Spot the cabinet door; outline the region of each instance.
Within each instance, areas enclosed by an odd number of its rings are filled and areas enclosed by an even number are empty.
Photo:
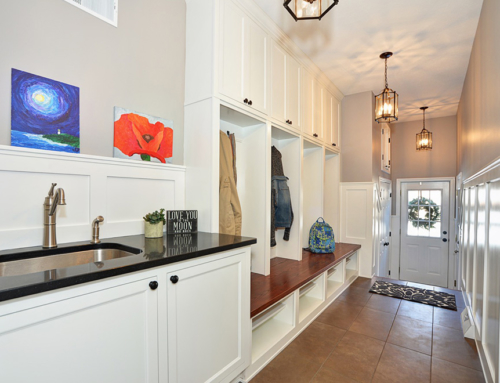
[[[247,33],[247,47],[245,59],[246,63],[244,90],[244,97],[252,101],[250,106],[264,113],[268,114],[268,99],[267,95],[268,87],[267,53],[268,45],[268,37],[267,33],[251,20],[246,17]]]
[[[323,136],[322,116],[323,114],[322,109],[323,105],[322,104],[322,87],[318,80],[314,80],[313,83],[313,136],[318,139],[321,140]]]
[[[271,63],[271,77],[272,81],[271,90],[271,116],[281,122],[285,122],[288,118],[286,116],[286,98],[285,94],[286,90],[286,66],[287,54],[278,44],[274,43],[272,44]]]
[[[332,143],[333,129],[333,96],[329,93],[327,89],[323,88],[322,96],[323,106],[322,110],[323,120],[323,140],[326,146],[333,147]]]
[[[302,72],[303,81],[302,82],[303,86],[302,97],[302,132],[307,135],[311,137],[313,136],[313,87],[314,80],[311,74],[304,69]]]
[[[43,305],[0,317],[0,382],[81,383],[97,382],[116,383],[158,382],[158,366],[157,293],[149,288],[150,278]]]
[[[340,138],[339,136],[341,120],[341,103],[334,97],[332,97],[332,137],[331,144],[338,149],[340,149]]]
[[[168,349],[169,383],[212,382],[225,382],[233,379],[250,364],[251,332],[250,313],[250,281],[249,252],[243,252],[236,255],[196,266],[168,273],[167,277],[169,285],[167,289]]]
[[[221,51],[219,77],[219,91],[223,94],[236,100],[243,103],[244,96],[243,92],[244,76],[244,52],[245,46],[244,44],[245,16],[241,9],[235,5],[232,1],[227,0],[222,2],[222,18]]]
[[[301,124],[300,118],[301,114],[300,108],[301,104],[301,95],[300,91],[301,77],[301,68],[299,64],[295,59],[288,55],[286,59],[287,63],[287,68],[286,72],[287,76],[286,89],[286,119],[290,121],[289,125],[300,130]]]

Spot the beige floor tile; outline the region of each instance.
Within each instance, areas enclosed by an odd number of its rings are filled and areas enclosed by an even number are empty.
[[[360,382],[370,382],[376,368],[385,343],[367,336],[351,332],[347,332],[324,364],[324,367],[335,371],[347,377]]]
[[[387,312],[395,314],[397,311],[401,302],[401,299],[386,296],[377,294],[372,294],[371,299],[367,302],[366,307],[381,311]]]
[[[435,307],[434,308],[434,319],[433,323],[444,327],[448,327],[453,328],[458,330],[462,330],[461,317],[461,311],[456,311]]]
[[[432,364],[431,373],[432,383],[481,383],[485,382],[482,372],[472,369],[453,363],[433,357],[432,360]]]
[[[350,288],[351,287],[362,288],[366,290],[364,291],[368,291],[371,287],[373,284],[372,279],[369,278],[359,277],[351,284]]]
[[[356,333],[365,335],[384,341],[386,340],[389,334],[395,315],[393,314],[375,310],[365,307],[360,313],[352,325],[349,330]]]
[[[400,383],[404,382],[419,383],[423,383],[430,382],[431,360],[430,356],[414,351],[387,343],[385,347],[372,382],[375,383]]]
[[[322,365],[322,362],[316,357],[311,357],[307,352],[302,349],[294,342],[293,342],[273,360],[257,375],[250,381],[253,383],[270,383],[279,382],[302,383],[311,381]]]
[[[342,301],[355,304],[361,306],[365,306],[368,301],[371,297],[372,294],[368,292],[368,289],[362,288],[350,287],[340,295],[337,299],[338,301]]]
[[[311,383],[333,383],[331,382],[340,383],[358,383],[358,381],[349,378],[337,372],[324,367],[322,367],[315,376]]]
[[[463,337],[462,331],[440,326],[435,324],[433,327],[433,345],[432,356],[441,359],[481,371],[481,367],[476,347],[474,341]]]
[[[316,320],[316,321],[343,329],[348,330],[352,324],[363,308],[362,306],[359,306],[342,301],[335,301],[326,309],[323,312]]]
[[[397,316],[390,332],[387,342],[393,344],[426,354],[431,356],[432,346],[432,324],[427,322],[420,321],[403,316]]]
[[[323,363],[327,358],[337,344],[342,338],[347,331],[337,327],[321,323],[321,322],[314,321],[311,325],[298,336],[294,341],[302,350],[312,357],[317,358],[319,362]]]
[[[410,317],[410,318],[431,323],[433,322],[433,306],[431,306],[420,303],[410,301],[402,300],[397,315],[402,316]]]

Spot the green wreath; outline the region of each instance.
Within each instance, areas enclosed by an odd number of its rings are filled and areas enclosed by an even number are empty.
[[[427,230],[435,227],[435,221],[439,219],[440,215],[440,207],[435,204],[431,199],[423,198],[416,198],[411,201],[410,202],[408,217],[412,222],[413,227],[423,227]],[[425,214],[424,221],[419,218],[419,208],[422,206],[429,206],[428,212]],[[420,206],[419,204],[420,199]]]

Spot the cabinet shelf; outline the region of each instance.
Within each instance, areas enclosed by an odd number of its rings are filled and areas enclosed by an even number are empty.
[[[300,288],[299,293],[299,323],[304,320],[321,305],[324,300],[324,292],[323,288],[324,284],[324,273],[319,277]]]
[[[345,259],[345,279],[348,283],[357,277],[359,273],[358,258],[358,252],[357,252]]]
[[[331,297],[344,283],[343,263],[341,263],[327,271],[327,298]]]

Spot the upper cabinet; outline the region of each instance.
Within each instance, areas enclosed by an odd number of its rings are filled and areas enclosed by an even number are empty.
[[[246,15],[243,10],[231,1],[224,1],[221,6],[222,10],[221,29],[221,41],[219,83],[219,92],[241,104],[257,110],[263,113],[268,114],[268,34]]]
[[[301,68],[298,62],[279,45],[273,41],[271,56],[271,76],[272,80],[271,89],[271,116],[280,123],[284,123],[291,126],[294,130],[300,130],[301,124]]]
[[[317,140],[321,140],[323,136],[323,121],[322,88],[317,79],[307,71],[303,69],[303,75],[302,108],[303,112],[302,127],[302,133],[311,138]]]
[[[339,149],[339,137],[340,115],[340,108],[341,104],[327,89],[323,89],[323,139],[325,146],[333,148]]]

